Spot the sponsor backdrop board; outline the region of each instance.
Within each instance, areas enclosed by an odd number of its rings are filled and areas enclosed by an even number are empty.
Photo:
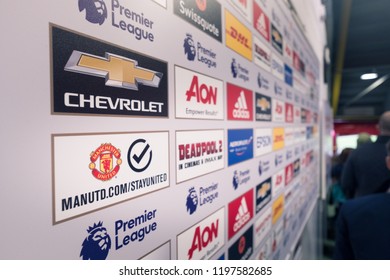
[[[321,155],[319,151],[319,131],[322,63],[291,14],[284,0],[207,0],[96,0],[60,1],[39,0],[22,3],[8,3],[1,18],[18,24],[5,24],[10,43],[2,46],[7,70],[2,77],[4,109],[0,110],[3,131],[9,132],[1,140],[3,181],[0,193],[0,211],[11,215],[2,215],[1,259],[285,259],[296,246],[318,197]],[[311,5],[304,14],[311,14]],[[310,27],[321,24],[313,21]]]

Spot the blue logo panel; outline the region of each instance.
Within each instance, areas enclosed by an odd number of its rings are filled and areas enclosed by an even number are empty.
[[[240,129],[238,130],[228,130],[228,164],[229,166],[249,159],[253,158],[253,129]]]
[[[284,66],[285,72],[284,70],[285,76],[285,83],[291,86],[293,86],[293,71],[291,67],[289,67],[286,63]]]

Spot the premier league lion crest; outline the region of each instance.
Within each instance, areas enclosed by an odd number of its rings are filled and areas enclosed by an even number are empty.
[[[238,68],[237,63],[233,57],[231,64],[231,72],[234,78],[237,78],[238,72]]]
[[[194,61],[196,54],[195,44],[191,34],[187,34],[187,36],[184,40],[184,44],[183,45],[184,49],[184,53],[187,55],[187,59],[190,61]]]
[[[79,6],[79,11],[82,12],[85,8],[86,12],[86,20],[92,23],[102,25],[105,20],[107,17],[107,9],[105,3],[101,0],[79,0],[78,4]]]
[[[80,257],[84,260],[104,260],[106,259],[111,247],[111,239],[107,232],[106,228],[104,227],[102,222],[97,223],[99,224],[95,224],[87,229],[88,235],[85,239],[82,244],[82,248],[80,253]]]
[[[198,203],[198,197],[194,187],[193,187],[189,189],[189,193],[187,197],[186,203],[187,211],[191,215],[196,211]]]
[[[237,171],[234,171],[233,182],[232,181],[234,189],[237,190],[238,187],[240,182],[240,179]]]
[[[262,78],[260,73],[258,73],[257,81],[258,83],[258,85],[261,89],[262,85]]]

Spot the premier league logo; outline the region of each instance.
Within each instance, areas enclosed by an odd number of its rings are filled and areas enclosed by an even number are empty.
[[[238,74],[238,67],[236,62],[234,58],[233,59],[231,65],[231,71],[234,78],[236,78]]]
[[[258,73],[257,81],[258,83],[259,88],[263,87],[262,86],[262,78],[260,73]]]
[[[263,170],[262,161],[259,162],[258,170],[260,177],[263,173]]]
[[[111,239],[107,232],[106,228],[104,227],[102,222],[97,223],[99,224],[95,224],[87,229],[88,235],[85,239],[82,244],[82,248],[80,253],[80,257],[84,260],[105,260],[108,254],[111,247]]]
[[[240,177],[239,179],[238,172],[236,171],[234,171],[233,182],[233,186],[236,191],[238,187],[238,186],[240,182]]]
[[[92,23],[102,25],[105,20],[107,17],[107,9],[105,3],[101,0],[79,0],[78,4],[79,6],[79,11],[82,12],[85,8],[86,12],[86,20]]]
[[[107,17],[107,9],[106,4],[102,1],[104,0],[79,0],[79,11],[81,12],[85,10],[85,19],[89,21],[91,23],[97,23],[101,26],[106,19]]]
[[[187,197],[186,203],[187,211],[191,215],[196,211],[198,204],[198,197],[194,187],[193,187],[189,189],[189,193]]]
[[[85,19],[89,21],[91,23],[97,23],[101,26],[106,19],[107,17],[107,9],[106,4],[102,1],[104,0],[79,0],[79,11],[81,12],[85,10]]]
[[[184,45],[183,43],[184,51],[185,55],[187,55],[187,59],[190,61],[194,61],[196,54],[195,44],[191,34],[187,34],[187,36],[184,40]]]

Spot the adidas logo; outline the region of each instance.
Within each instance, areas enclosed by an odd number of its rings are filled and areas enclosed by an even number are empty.
[[[234,106],[233,112],[233,116],[236,118],[245,119],[250,119],[250,112],[249,112],[245,96],[244,91],[241,91],[239,96]]]
[[[286,121],[291,122],[293,121],[293,112],[291,108],[292,107],[287,107],[286,110]]]
[[[233,228],[234,232],[236,232],[240,229],[250,220],[251,216],[251,215],[248,209],[247,203],[244,196],[241,201],[241,203],[238,209],[238,212],[235,218],[235,222]]]
[[[293,176],[292,172],[291,168],[292,167],[288,166],[286,172],[286,181],[290,181],[292,178],[292,174]]]
[[[266,38],[268,38],[268,35],[266,21],[264,14],[262,13],[258,19],[257,24],[256,22],[256,27],[259,32]]]

